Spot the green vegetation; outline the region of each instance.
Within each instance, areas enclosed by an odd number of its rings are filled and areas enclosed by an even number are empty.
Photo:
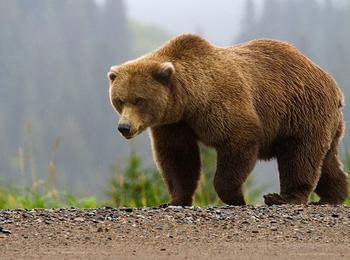
[[[168,202],[168,194],[162,180],[159,172],[153,169],[147,169],[143,168],[141,159],[132,149],[128,159],[128,163],[124,169],[120,171],[119,167],[115,167],[115,173],[110,180],[109,195],[113,206],[116,207],[127,206],[136,207],[160,205]],[[216,155],[214,150],[201,147],[202,165],[202,174],[194,200],[194,205],[198,206],[215,205],[220,205],[222,204],[217,195],[212,184],[215,170],[216,160]],[[248,179],[244,187],[245,196],[249,204],[254,203],[261,194],[265,187],[255,187],[253,180]]]
[[[65,192],[60,192],[56,190],[53,176],[54,166],[51,162],[49,168],[48,178],[43,180],[39,179],[32,179],[32,183],[29,185],[20,187],[13,184],[6,184],[0,180],[0,208],[8,209],[15,208],[48,208],[69,207],[90,208],[94,208],[98,206],[96,198],[92,196],[81,199],[75,198],[72,194]]]
[[[8,186],[0,182],[0,208],[6,209],[19,208],[47,208],[70,207],[89,208],[93,208],[98,206],[95,197],[90,197],[82,199],[77,199],[69,193],[53,193],[47,190],[43,186],[43,189],[34,190],[30,188],[19,188],[12,185]]]
[[[31,183],[22,187],[11,185],[6,185],[0,181],[0,208],[45,208],[68,207],[91,208],[107,205],[115,207],[136,207],[160,205],[168,202],[168,194],[158,170],[145,168],[140,158],[132,148],[123,168],[117,163],[114,167],[113,174],[107,183],[108,191],[107,193],[108,197],[107,201],[98,203],[96,197],[89,197],[81,199],[76,199],[72,194],[57,191],[55,182],[56,176],[56,167],[53,159],[54,153],[58,146],[58,141],[56,141],[52,154],[52,159],[48,163],[48,170],[46,179],[39,179],[35,170],[36,163],[33,159],[30,148],[28,158],[28,167],[25,163],[23,150],[20,149],[19,158],[20,174],[24,177],[29,171],[31,174]],[[195,197],[195,205],[199,206],[212,205],[222,205],[212,185],[216,156],[213,150],[201,147],[203,171]],[[249,179],[244,186],[244,191],[248,203],[252,204],[265,188],[263,187],[253,188],[253,181]]]
[[[149,206],[160,205],[166,203],[168,199],[167,193],[163,185],[162,180],[156,170],[147,169],[143,167],[141,159],[132,148],[130,155],[127,159],[127,163],[124,169],[120,170],[119,164],[114,166],[114,173],[109,182],[109,189],[108,194],[111,199],[112,206],[117,207],[123,206],[134,207]]]
[[[47,208],[68,207],[91,208],[104,206],[125,207],[157,206],[168,202],[168,194],[160,174],[156,169],[144,167],[142,160],[136,153],[132,146],[129,155],[126,159],[124,164],[116,163],[113,168],[113,173],[107,183],[107,200],[103,202],[98,202],[95,196],[78,199],[71,194],[56,190],[56,171],[55,156],[59,146],[59,139],[56,139],[51,150],[48,163],[41,161],[40,165],[47,165],[47,173],[44,179],[39,179],[33,152],[32,130],[30,124],[27,126],[28,144],[27,149],[19,148],[17,165],[21,176],[23,180],[22,186],[16,186],[12,184],[5,184],[0,180],[0,208]],[[216,193],[212,184],[216,165],[216,154],[214,150],[206,148],[201,146],[202,174],[194,200],[194,205],[198,206],[215,205],[222,205]],[[253,179],[249,178],[243,186],[244,194],[248,204],[254,204],[266,188],[265,186],[259,186],[255,184]],[[350,172],[350,154],[348,150],[345,152],[344,165],[347,172]],[[311,201],[317,201],[318,197],[314,193],[311,197]],[[350,205],[350,196],[346,201],[346,205]],[[26,180],[30,176],[30,185]]]
[[[44,179],[39,178],[38,169],[38,161],[35,160],[33,145],[32,127],[30,123],[26,126],[27,142],[28,146],[19,148],[16,162],[22,184],[21,185],[7,184],[3,183],[0,178],[0,208],[46,208],[71,207],[92,208],[97,206],[96,197],[89,197],[81,199],[77,199],[70,193],[57,191],[56,186],[56,168],[55,157],[60,144],[60,139],[56,138],[51,149],[48,162],[40,161],[40,166],[47,166],[47,172]],[[28,185],[28,180],[30,177],[30,182]]]

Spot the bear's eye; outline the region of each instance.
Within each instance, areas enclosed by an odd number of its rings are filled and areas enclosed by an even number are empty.
[[[141,97],[137,97],[137,99],[136,97],[132,103],[133,105],[137,106],[138,105],[142,105],[144,103],[145,99]]]
[[[115,107],[119,110],[121,110],[122,106],[123,108],[124,102],[122,100],[118,99],[114,99],[114,103],[113,101]]]

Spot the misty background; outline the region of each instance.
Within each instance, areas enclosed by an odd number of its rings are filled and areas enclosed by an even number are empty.
[[[314,61],[334,76],[346,96],[346,100],[350,100],[350,2],[345,0],[255,0],[217,0],[170,1],[158,0],[140,1],[132,0],[0,0],[0,176],[3,181],[23,185],[32,178],[31,174],[46,176],[50,162],[56,163],[58,188],[82,196],[96,194],[103,197],[106,183],[115,164],[122,164],[132,145],[144,159],[145,164],[154,167],[147,133],[141,135],[130,144],[117,133],[116,125],[118,118],[109,104],[107,74],[110,67],[136,57],[154,49],[179,33],[190,32],[199,34],[215,44],[226,46],[262,37],[285,40],[293,44]],[[257,185],[269,184],[268,190],[278,191],[278,177],[275,162],[258,164],[253,174]],[[349,134],[346,133],[342,151],[350,145]],[[346,106],[344,110],[346,120],[350,120],[350,110]]]

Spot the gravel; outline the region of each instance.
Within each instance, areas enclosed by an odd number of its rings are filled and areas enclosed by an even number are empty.
[[[215,256],[215,258],[247,257],[272,258],[279,256],[286,258],[300,258],[301,255],[309,259],[318,258],[350,258],[350,207],[344,206],[283,205],[279,206],[237,207],[233,206],[200,208],[196,207],[138,208],[124,208],[78,209],[74,208],[66,209],[33,209],[0,210],[0,258],[10,259],[31,257],[36,258],[42,257],[59,258],[63,256],[67,258],[109,258],[113,259],[118,255],[124,259],[171,258],[197,257],[210,259]]]

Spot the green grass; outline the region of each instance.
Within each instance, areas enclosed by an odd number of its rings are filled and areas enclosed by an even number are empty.
[[[71,194],[63,191],[58,191],[56,188],[56,171],[55,156],[60,144],[58,137],[54,141],[50,153],[50,157],[48,162],[39,162],[47,167],[46,179],[40,179],[37,170],[38,163],[35,159],[33,151],[33,143],[31,122],[27,124],[27,131],[28,145],[24,148],[19,146],[17,161],[18,169],[20,178],[17,178],[22,185],[16,185],[9,183],[4,183],[0,178],[0,208],[6,209],[19,208],[49,208],[68,207],[91,208],[99,206],[95,197],[89,197],[78,199]]]
[[[160,174],[156,169],[148,169],[143,167],[141,158],[131,148],[131,152],[127,160],[126,167],[121,169],[120,166],[115,166],[113,175],[108,182],[109,186],[108,195],[110,197],[112,206],[117,207],[127,206],[128,207],[136,207],[160,205],[168,202],[169,198],[168,193]],[[214,189],[213,180],[216,164],[216,155],[214,150],[202,147],[201,148],[202,173],[194,199],[194,205],[198,206],[215,205],[222,205]],[[248,204],[253,204],[256,200],[261,195],[265,188],[261,186],[257,186],[252,179],[248,179],[243,188],[245,195]]]
[[[94,208],[98,206],[97,202],[95,197],[89,197],[81,199],[77,199],[72,195],[68,193],[49,190],[47,190],[43,187],[36,187],[34,190],[33,187],[24,187],[20,188],[13,185],[4,185],[4,183],[0,182],[0,208],[6,209],[21,208],[25,208],[29,209],[34,208],[50,208],[69,207],[90,208]]]
[[[163,187],[162,180],[157,172],[152,169],[143,168],[141,158],[132,150],[128,158],[127,158],[125,167],[121,170],[118,164],[114,168],[114,173],[108,181],[108,190],[107,194],[111,201],[111,205],[115,207],[119,207],[123,206],[128,207],[137,207],[158,205],[166,203],[168,199],[167,191]]]
[[[157,206],[168,202],[169,198],[168,194],[160,174],[156,169],[144,167],[142,160],[133,149],[122,165],[117,164],[114,166],[113,173],[106,183],[108,197],[106,201],[100,202],[94,196],[78,199],[71,194],[61,191],[57,191],[55,182],[56,172],[56,168],[53,159],[48,163],[48,169],[47,178],[43,180],[38,179],[33,166],[24,167],[23,152],[20,148],[19,157],[19,166],[21,175],[25,175],[25,172],[31,172],[31,181],[30,185],[21,187],[2,182],[0,178],[0,208],[6,209],[17,208],[50,208],[67,207],[92,208],[104,206],[125,207]],[[216,155],[214,150],[201,147],[202,173],[198,188],[195,194],[194,201],[194,205],[198,206],[215,205],[222,205],[215,191],[212,183],[216,165]],[[261,196],[266,187],[256,185],[253,179],[248,179],[243,188],[245,195],[248,204],[254,204],[257,198]],[[346,151],[344,161],[344,168],[350,173],[350,152]],[[350,205],[350,197],[346,200],[345,204]],[[318,199],[314,197],[310,199]]]

